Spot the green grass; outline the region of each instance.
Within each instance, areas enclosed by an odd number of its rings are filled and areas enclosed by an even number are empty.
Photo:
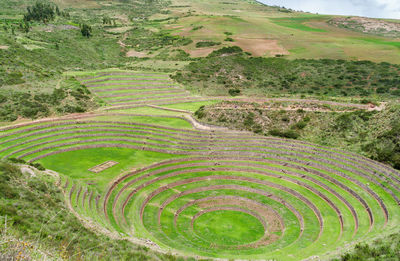
[[[241,245],[253,242],[261,238],[264,234],[264,228],[258,219],[248,214],[237,211],[221,210],[203,214],[195,221],[194,226],[195,233],[212,244],[221,245]]]
[[[364,162],[352,161],[345,163],[341,153],[334,160],[327,156],[318,156],[310,151],[302,151],[301,155],[287,155],[293,151],[294,147],[261,143],[253,145],[243,143],[231,146],[228,150],[237,150],[243,153],[257,153],[258,157],[273,161],[279,159],[279,155],[287,156],[279,163],[261,163],[251,167],[244,167],[250,161],[243,161],[243,171],[236,170],[228,171],[222,169],[231,165],[229,160],[213,166],[213,172],[201,170],[201,160],[193,161],[197,166],[180,168],[178,163],[157,167],[152,170],[166,168],[154,176],[146,176],[151,170],[143,171],[125,180],[115,188],[105,209],[110,219],[105,218],[102,205],[104,199],[100,199],[98,209],[82,206],[83,194],[86,188],[103,196],[115,179],[132,170],[147,166],[161,161],[178,157],[174,155],[121,148],[107,148],[87,149],[60,153],[38,160],[41,164],[66,176],[74,183],[76,188],[72,194],[72,204],[81,215],[96,221],[103,226],[126,235],[133,229],[136,237],[151,239],[164,249],[172,248],[186,255],[196,254],[212,257],[223,257],[270,258],[294,260],[299,257],[288,257],[287,253],[295,253],[299,248],[303,248],[302,257],[324,252],[334,248],[341,247],[347,242],[362,238],[367,234],[372,237],[381,231],[384,221],[379,205],[365,190],[348,180],[320,167],[314,167],[320,172],[332,177],[353,190],[365,200],[374,214],[375,221],[373,229],[369,230],[369,223],[363,206],[346,191],[320,176],[301,170],[301,167],[310,167],[296,160],[317,164],[325,159],[333,162],[327,165],[334,171],[346,174],[365,184],[370,181],[352,171],[360,171],[370,176],[369,172],[357,167]],[[278,233],[277,241],[265,246],[237,250],[225,246],[257,241],[263,229],[258,220],[244,213],[211,212],[203,215],[195,222],[195,230],[191,229],[190,220],[200,211],[208,209],[205,205],[190,206],[179,215],[176,227],[173,222],[175,212],[191,200],[224,195],[244,197],[268,205],[282,217],[285,225],[285,234]],[[299,222],[295,215],[281,204],[268,197],[244,190],[224,189],[189,194],[178,198],[167,205],[161,214],[160,227],[157,219],[159,208],[168,198],[181,192],[199,188],[227,184],[266,191],[286,200],[296,208],[305,220],[305,229],[299,239]],[[157,117],[158,109],[142,107],[121,112],[128,113],[149,113],[156,117],[132,116],[126,115],[112,116],[112,121],[145,123],[181,129],[183,125],[180,119]],[[322,182],[348,199],[359,215],[359,228],[355,235],[355,222],[351,212],[343,202],[320,186],[306,179],[285,172],[281,173],[278,169],[298,172]],[[264,182],[270,182],[294,190],[311,201],[321,212],[324,225],[321,237],[317,237],[320,231],[318,219],[310,207],[295,195],[276,187],[254,182],[250,182],[241,178],[250,178]],[[379,195],[387,206],[391,219],[389,226],[399,217],[396,213],[397,207],[389,194],[379,186],[372,183],[368,186]],[[329,204],[315,193],[285,178],[289,178],[305,183],[326,196],[339,209],[344,221],[341,237],[338,215]],[[144,209],[144,220],[140,220],[139,212],[146,199],[156,190],[168,184],[184,181],[193,178],[198,178],[202,180],[177,185],[151,198]],[[91,173],[87,169],[109,160],[120,163],[97,174]],[[133,188],[144,185],[128,202],[125,214],[128,224],[124,223],[120,210],[124,201]],[[81,145],[100,144],[100,142],[86,142],[93,137],[74,138],[60,130],[55,132],[58,137],[70,137],[69,141],[79,141]],[[72,148],[76,145],[64,145],[59,141],[51,144],[57,144],[60,148],[48,149],[24,157],[30,159],[42,154],[66,148]],[[383,173],[376,180],[382,183],[396,195],[400,193],[388,183],[392,179],[383,180],[387,174]],[[50,133],[39,133],[31,137],[5,143],[7,146],[47,135]],[[52,140],[55,136],[19,145],[11,150],[16,150],[40,142]],[[177,104],[175,108],[195,109],[204,102],[193,104],[186,103]],[[162,128],[151,127],[153,134],[144,136],[151,138],[157,137],[158,133],[163,133]],[[110,121],[110,116],[94,116],[85,120]],[[26,152],[51,145],[45,143],[17,153],[15,157]],[[276,176],[257,174],[256,171],[264,168],[276,168],[268,172]],[[298,165],[300,170],[282,166],[284,162]],[[197,145],[190,145],[186,151],[191,152],[196,151],[196,146],[203,146],[200,141]],[[225,133],[214,133],[216,141],[221,141]],[[135,138],[124,144],[134,144],[145,139]],[[117,194],[126,184],[130,185],[117,199]],[[157,141],[155,146],[161,148],[169,143]],[[118,133],[136,133],[127,129],[123,132],[116,132],[113,136],[118,137]],[[234,180],[218,179],[221,175],[235,178]],[[109,123],[110,127],[121,128],[122,124]],[[215,148],[213,154],[218,155],[225,150]],[[117,213],[114,217],[112,204],[115,200]],[[26,133],[21,133],[2,139],[4,141]],[[28,125],[15,130],[29,130]],[[159,136],[172,142],[177,139]],[[198,131],[191,131],[191,135],[202,134]],[[174,149],[184,155],[186,150]],[[234,229],[230,234],[225,233],[227,229]],[[262,149],[275,150],[272,154]],[[179,131],[173,131],[174,135],[179,137]],[[75,130],[84,129],[85,123]],[[176,171],[184,171],[176,176]],[[81,192],[78,199],[78,192],[81,187]],[[216,143],[220,147],[224,143]],[[135,182],[140,177],[144,177]]]
[[[314,28],[306,25],[307,22],[315,20],[321,20],[325,18],[322,16],[303,16],[301,17],[280,18],[273,18],[271,19],[275,24],[289,28],[308,32],[327,32],[327,30],[318,28]]]
[[[186,110],[194,113],[196,111],[202,106],[205,105],[211,105],[217,103],[217,101],[202,101],[200,102],[182,103],[166,105],[162,105],[162,107],[170,108],[175,109]]]
[[[268,96],[307,97],[338,100],[346,102],[394,99],[399,95],[399,42],[385,38],[372,38],[362,34],[335,28],[325,23],[331,16],[309,15],[267,6],[252,1],[212,0],[135,3],[127,2],[113,2],[103,5],[99,2],[60,0],[60,5],[71,13],[71,18],[59,17],[49,23],[57,26],[48,32],[50,25],[33,22],[31,32],[23,33],[14,18],[21,19],[27,2],[6,0],[0,7],[4,20],[0,21],[0,44],[10,48],[0,50],[0,59],[11,66],[0,68],[1,95],[14,98],[1,101],[0,117],[14,116],[9,121],[20,116],[29,117],[37,101],[49,108],[36,111],[32,118],[89,110],[104,105],[92,115],[69,125],[70,120],[61,121],[59,126],[43,127],[49,123],[38,123],[1,132],[12,136],[0,138],[1,147],[14,146],[0,154],[18,157],[28,153],[23,159],[30,160],[48,153],[56,153],[36,161],[45,167],[59,173],[63,184],[70,182],[63,193],[70,194],[72,207],[86,220],[121,236],[149,240],[168,253],[214,258],[245,259],[299,260],[339,251],[357,241],[373,238],[398,226],[400,215],[396,199],[400,194],[397,172],[335,148],[367,148],[372,158],[395,164],[399,148],[397,138],[397,109],[376,114],[359,112],[339,113],[330,112],[346,107],[326,107],[330,114],[297,110],[292,112],[260,110],[265,104],[248,104],[241,110],[236,110],[240,103],[232,103],[231,115],[213,111],[213,107],[221,106],[217,101],[177,102],[160,107],[196,112],[201,106],[207,123],[221,122],[230,128],[234,127],[268,135],[272,127],[279,128],[277,133],[296,132],[299,138],[320,143],[316,145],[234,132],[197,130],[181,116],[185,113],[145,107],[107,111],[106,101],[145,97],[161,98],[164,94],[148,95],[142,92],[162,89],[114,90],[129,85],[172,84],[171,90],[178,88],[167,74],[172,72],[176,80],[193,93],[213,96],[237,93],[259,98]],[[8,165],[0,164],[0,224],[4,223],[4,216],[10,217],[13,231],[17,236],[33,240],[42,239],[46,246],[63,250],[63,258],[137,260],[185,260],[168,255],[156,254],[146,247],[138,247],[124,241],[115,241],[101,235],[96,237],[86,229],[67,211],[60,191],[54,190],[54,179],[44,177],[39,173],[28,178]],[[278,219],[284,227],[270,234],[275,241],[257,245],[264,234],[264,228],[259,218],[266,220],[257,207],[245,202],[251,200],[268,208],[276,219],[265,223],[268,231]],[[193,58],[201,45],[240,46],[246,53],[231,47],[205,58]],[[83,22],[93,26],[93,36],[85,39],[77,29],[60,30],[65,25],[77,25]],[[87,171],[92,167],[111,160],[119,163],[99,173]],[[272,56],[278,53],[286,54],[287,58],[253,58],[250,54],[268,46],[261,55]],[[67,97],[49,102],[54,87],[66,89]],[[213,197],[238,197],[244,201],[210,200],[193,205],[194,201]],[[163,161],[190,157],[194,157],[191,161],[160,164],[145,170],[140,169]],[[144,51],[149,57],[137,58],[125,56],[128,50]],[[93,80],[101,80],[93,84],[113,84],[108,86],[88,87],[93,93],[86,92],[82,85]],[[103,16],[114,17],[116,25],[102,25]],[[86,189],[95,194],[82,206]],[[383,213],[380,199],[389,211],[387,225]],[[302,106],[301,102],[295,104],[288,102],[270,106]],[[100,148],[74,150],[81,145],[100,146]],[[95,97],[109,94],[128,95],[99,99]],[[371,210],[375,222],[371,226],[366,207]],[[106,125],[87,132],[89,124]],[[112,72],[133,74],[129,75],[100,76]],[[118,148],[125,145],[135,145],[138,149]],[[255,247],[235,247],[255,242]],[[146,151],[160,149],[174,154]],[[95,77],[79,82],[75,78]],[[234,42],[222,42],[227,37],[231,37]],[[107,203],[104,198],[112,187]],[[27,134],[32,136],[9,141]],[[387,147],[380,151],[380,141]],[[141,76],[148,71],[156,75]],[[310,105],[315,110],[324,106]],[[214,210],[219,206],[229,210]],[[304,220],[304,230],[299,226]],[[315,58],[310,60],[293,58]],[[339,218],[343,218],[343,229]],[[367,59],[375,62],[358,61]]]
[[[177,118],[173,118],[157,117],[157,114],[153,117],[139,116],[131,116],[128,115],[124,116],[114,116],[112,121],[138,122],[137,123],[151,124],[168,127],[187,129],[193,129],[193,127],[188,121],[181,119]],[[99,116],[97,117],[91,118],[91,120],[103,120],[105,121],[110,120],[110,116]]]
[[[375,44],[380,45],[394,46],[395,47],[400,48],[400,41],[388,41],[383,39],[371,38],[360,38],[359,40],[366,42]]]
[[[116,177],[119,173],[128,171],[135,168],[139,168],[160,161],[171,158],[171,155],[167,154],[152,152],[140,151],[122,148],[97,148],[95,149],[88,149],[66,152],[59,154],[50,156],[40,160],[39,162],[45,166],[46,168],[54,170],[74,180],[87,183],[95,183],[94,187],[100,191],[104,191],[110,181]],[[88,169],[110,160],[119,162],[118,164],[110,168],[99,173],[90,172]]]
[[[38,259],[60,259],[79,260],[83,254],[88,259],[96,259],[100,254],[103,260],[114,260],[117,254],[119,259],[126,260],[154,260],[155,258],[163,260],[171,260],[168,256],[154,253],[145,248],[139,247],[125,240],[111,239],[106,235],[95,233],[86,227],[69,211],[68,207],[64,202],[65,198],[60,189],[55,186],[56,178],[38,172],[36,176],[21,173],[18,167],[0,161],[0,178],[1,182],[0,199],[0,220],[2,224],[7,224],[7,229],[2,225],[0,236],[2,243],[0,247],[0,255],[7,259],[16,259],[19,252],[26,257]],[[66,247],[65,242],[69,242]]]

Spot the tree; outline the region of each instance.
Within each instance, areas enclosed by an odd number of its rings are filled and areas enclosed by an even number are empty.
[[[79,27],[81,27],[81,32],[83,37],[84,36],[88,38],[91,36],[92,36],[92,28],[91,26],[86,24],[83,24]]]
[[[111,25],[112,21],[110,17],[106,16],[104,16],[103,19],[103,25],[107,24]]]
[[[45,23],[54,19],[55,15],[54,7],[52,4],[48,3],[40,2],[36,2],[35,5],[27,7],[27,12],[24,16],[24,21],[33,21],[31,20],[37,21],[41,21]]]
[[[30,25],[28,21],[24,20],[22,22],[21,20],[20,27],[21,31],[26,32],[24,33],[28,33],[30,30]]]

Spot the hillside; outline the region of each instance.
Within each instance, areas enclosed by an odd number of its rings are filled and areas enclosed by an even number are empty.
[[[0,2],[0,225],[0,259],[35,260],[216,260],[220,259],[261,260],[399,260],[400,184],[400,56],[399,21],[311,14],[278,7],[270,7],[251,0],[111,0],[44,0],[5,0]]]

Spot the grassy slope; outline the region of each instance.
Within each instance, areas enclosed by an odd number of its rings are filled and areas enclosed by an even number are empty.
[[[212,124],[250,131],[267,136],[271,135],[299,139],[326,146],[336,147],[362,154],[373,159],[390,164],[400,170],[400,146],[398,137],[400,108],[396,103],[389,104],[383,111],[373,112],[358,111],[346,112],[335,112],[335,107],[315,107],[304,105],[298,105],[297,109],[287,111],[279,109],[285,107],[285,103],[277,103],[275,109],[269,110],[264,109],[262,105],[254,106],[254,104],[238,103],[227,103],[231,106],[221,103],[207,106],[195,114],[203,121]]]
[[[317,97],[367,97],[386,98],[399,96],[400,92],[397,87],[400,81],[399,72],[400,66],[386,63],[361,62],[340,60],[287,60],[283,58],[258,58],[250,57],[237,48],[224,48],[212,53],[207,57],[191,63],[173,77],[178,81],[206,95],[226,95],[229,90],[237,88],[245,95],[258,97],[274,95],[281,97],[285,95],[313,95]]]
[[[231,32],[233,39],[243,38],[250,41],[228,43],[224,44],[237,44],[247,51],[254,51],[255,40],[264,38],[264,50],[264,54],[268,56],[275,53],[289,54],[288,58],[322,58],[368,60],[379,62],[383,61],[395,63],[400,63],[399,42],[390,38],[376,37],[330,26],[326,22],[334,16],[313,15],[302,13],[289,13],[279,12],[277,8],[268,7],[252,1],[239,1],[235,0],[220,2],[215,0],[207,1],[201,0],[197,1],[175,0],[172,6],[186,6],[184,7],[169,8],[174,15],[186,16],[167,25],[172,30],[177,34],[188,36],[195,40],[206,40],[223,41],[226,36],[223,32]],[[195,49],[194,43],[187,48],[191,50]],[[191,30],[194,26],[203,28],[196,30]],[[278,40],[278,47],[272,41]]]
[[[325,58],[366,59],[378,62],[385,61],[393,63],[400,63],[400,55],[398,51],[398,42],[391,40],[338,29],[324,24],[330,16],[314,16],[296,13],[291,14],[279,12],[276,8],[267,7],[251,1],[198,1],[192,2],[178,0],[173,2],[167,13],[154,15],[152,19],[174,18],[169,20],[145,22],[130,22],[123,3],[114,2],[108,7],[101,1],[89,1],[57,0],[61,7],[70,8],[73,19],[69,21],[57,20],[57,24],[74,23],[82,20],[94,25],[94,36],[89,39],[82,38],[77,30],[56,31],[52,33],[44,33],[45,24],[35,24],[32,31],[26,35],[17,31],[17,36],[4,35],[0,40],[0,45],[7,45],[10,49],[0,49],[0,56],[2,63],[2,79],[22,78],[25,82],[17,85],[9,84],[4,85],[2,90],[16,89],[21,90],[40,87],[50,90],[64,70],[98,69],[110,67],[133,68],[150,68],[170,71],[188,64],[188,57],[179,52],[177,54],[171,51],[180,48],[198,57],[198,48],[194,47],[196,42],[202,40],[220,41],[225,45],[238,45],[247,51],[262,55],[287,54],[289,59],[298,58]],[[146,43],[146,38],[141,42],[146,46],[137,46],[136,50],[145,52],[152,58],[128,58],[123,55],[126,50],[116,42],[124,37],[128,31],[127,44],[135,43],[135,32],[124,30],[133,24],[156,32],[169,33],[194,39],[194,43],[183,45],[151,46]],[[115,151],[109,150],[100,155],[94,154],[89,160],[73,166],[74,170],[72,175],[78,175],[79,169],[86,169],[92,165],[117,154],[117,159],[128,155],[122,150]],[[141,250],[132,249],[129,243],[109,243],[112,245],[103,245],[105,250],[114,248],[121,253],[121,259],[148,258]],[[21,8],[29,1],[14,1],[16,5],[11,5],[6,1],[1,14],[2,18],[21,18]],[[150,162],[162,159],[163,155],[137,155],[134,159],[126,157],[120,166],[115,166],[115,170],[125,170],[125,167],[135,167],[138,159]],[[104,13],[117,17],[117,28],[102,28],[101,19]],[[91,231],[84,235],[71,233],[66,234],[84,238],[76,244],[78,249],[86,249],[85,241],[86,237],[92,240]],[[103,177],[99,177],[97,181],[102,189],[108,184]],[[227,36],[226,32],[232,33],[233,42],[223,41]],[[14,231],[18,236],[26,232],[17,226]],[[65,155],[48,159],[57,159],[46,164],[53,165]],[[13,67],[5,67],[12,60],[20,61]],[[171,107],[195,110],[191,105]],[[57,165],[60,171],[69,170],[67,165]],[[80,231],[77,222],[70,228]],[[195,25],[204,27],[198,30],[191,30]],[[148,37],[153,38],[162,36],[150,33]],[[104,236],[93,240],[108,241]],[[72,159],[80,157],[79,153],[74,153]],[[11,72],[23,73],[20,78]],[[256,49],[250,44],[257,41]],[[114,176],[116,172],[110,170],[110,176]],[[48,216],[38,220],[49,220]],[[51,247],[56,248],[57,240]],[[56,42],[63,42],[57,47]],[[203,52],[212,51],[214,47]],[[30,224],[34,227],[39,224]]]
[[[107,236],[97,234],[83,226],[80,222],[68,209],[64,201],[64,196],[55,183],[55,178],[39,173],[34,176],[20,173],[19,167],[0,161],[0,178],[1,182],[0,199],[0,220],[2,225],[0,229],[0,236],[2,243],[0,247],[0,256],[6,259],[31,259],[37,260],[45,259],[92,260],[96,259],[107,260],[174,260],[174,258],[166,255],[156,254],[145,248],[138,247],[127,241],[111,239]],[[14,238],[19,239],[17,243]]]

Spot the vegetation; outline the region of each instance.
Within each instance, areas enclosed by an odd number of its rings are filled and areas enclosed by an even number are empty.
[[[92,33],[92,27],[86,24],[83,24],[80,26],[82,35],[83,36],[88,38],[91,37]]]
[[[220,42],[206,41],[200,41],[202,42],[197,42],[196,44],[196,48],[201,48],[214,46],[222,44]]]
[[[337,147],[363,154],[372,159],[389,164],[400,170],[399,158],[400,154],[398,133],[400,133],[400,107],[394,103],[390,105],[383,111],[371,111],[357,110],[345,112],[335,112],[338,111],[349,110],[349,108],[310,104],[308,108],[306,104],[299,103],[280,102],[265,104],[251,104],[240,102],[225,102],[202,107],[195,113],[198,119],[208,123],[249,131],[259,134],[295,139],[305,140],[327,146]],[[298,110],[284,110],[285,106],[298,107]],[[384,130],[379,126],[385,126]],[[306,111],[303,109],[312,109]]]
[[[384,261],[391,260],[395,261],[400,260],[400,233],[393,233],[393,234],[377,240],[370,244],[361,243],[356,245],[353,251],[350,252],[343,255],[338,259],[334,259],[334,261],[350,261],[369,260]]]
[[[0,0],[0,121],[5,121],[0,128],[0,259],[33,260],[193,260],[199,256],[228,259],[301,260],[317,256],[324,260],[337,255],[339,260],[397,259],[398,255],[398,234],[400,195],[399,178],[400,160],[400,107],[397,100],[400,96],[400,44],[387,33],[377,37],[370,34],[335,28],[332,22],[336,17],[306,14],[282,7],[265,6],[256,1],[208,0],[185,2],[174,0],[58,1]]]
[[[105,235],[97,234],[84,226],[70,211],[64,202],[64,196],[61,190],[55,186],[55,179],[40,173],[34,176],[21,172],[17,166],[6,162],[0,162],[0,220],[3,225],[0,229],[2,243],[0,247],[0,257],[5,260],[22,258],[27,259],[33,258],[38,259],[47,258],[51,259],[86,260],[100,259],[105,260],[152,260],[156,258],[162,260],[176,260],[173,257],[154,253],[145,247],[136,246],[128,241],[112,239]],[[47,256],[38,256],[39,251],[30,251],[39,247]]]
[[[323,59],[319,60],[289,60],[282,58],[252,58],[237,48],[223,48],[210,54],[208,57],[200,59],[191,63],[175,75],[174,79],[183,84],[194,86],[206,94],[221,93],[223,89],[227,91],[233,87],[240,89],[243,93],[256,91],[260,94],[304,94],[322,96],[353,96],[366,97],[378,95],[384,97],[398,97],[400,82],[400,66],[386,63],[375,63],[367,61],[352,61]]]
[[[179,47],[187,45],[193,42],[191,39],[183,37],[174,36],[167,32],[154,32],[145,28],[139,27],[141,28],[136,28],[130,31],[125,41],[128,45],[135,46],[135,50],[140,51],[149,50],[154,51],[159,50],[165,47]]]
[[[45,23],[54,20],[56,14],[54,5],[51,4],[46,2],[36,2],[35,5],[27,7],[27,12],[24,16],[24,20],[26,21],[30,21],[34,20],[35,21],[39,21]]]
[[[36,91],[33,95],[29,92],[17,91],[0,91],[0,102],[1,106],[0,111],[0,121],[14,121],[21,117],[31,119],[46,117],[55,114],[83,112],[97,107],[96,102],[87,88],[79,83],[75,78],[69,77],[65,77],[59,83],[60,88],[55,88],[50,92]]]

